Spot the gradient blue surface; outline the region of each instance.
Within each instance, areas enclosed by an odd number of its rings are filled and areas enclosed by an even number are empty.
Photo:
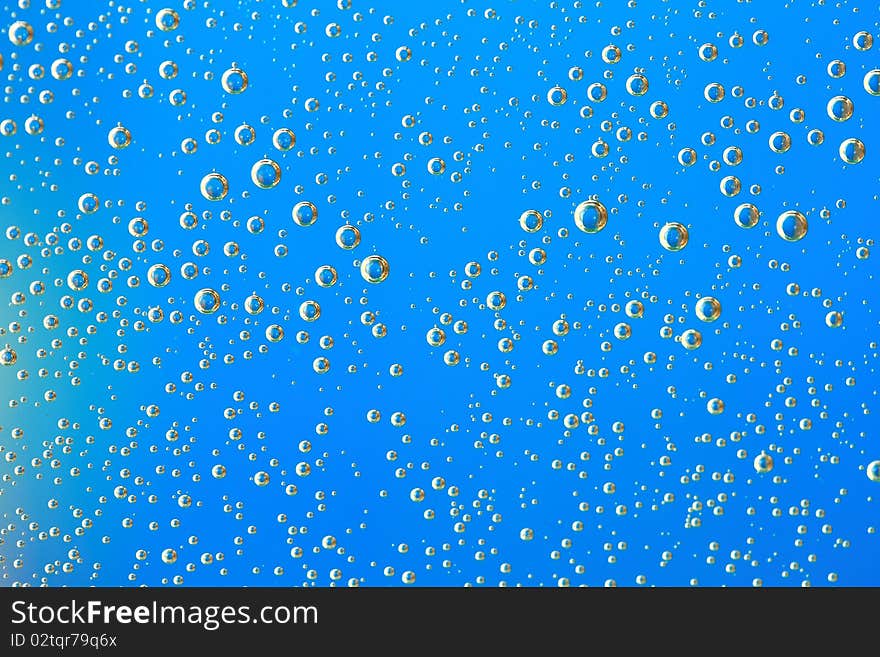
[[[34,2],[3,5],[0,207],[0,296],[3,300],[0,430],[0,569],[3,585],[629,586],[878,585],[878,349],[876,228],[880,137],[880,7],[875,3],[773,2],[256,2]],[[574,223],[575,208],[592,198],[608,212],[604,230],[586,234]],[[776,219],[790,209],[802,213],[809,230],[796,242],[781,238]],[[250,170],[263,157],[278,163],[281,182],[268,190],[256,185]],[[669,221],[687,227],[687,246],[673,252],[658,237]],[[368,283],[360,264],[373,254],[388,262],[387,280]],[[209,201],[199,187],[212,171],[226,177],[226,197]],[[336,230],[348,223],[361,232],[356,249],[339,248]],[[703,322],[695,310],[701,297],[718,299],[721,317]],[[759,209],[758,225],[744,229],[733,216],[743,202]],[[318,210],[311,226],[294,223],[292,208],[306,200]],[[861,141],[864,159],[847,164],[838,147],[852,137]],[[235,67],[246,74],[246,89],[230,94],[222,75]],[[215,313],[200,313],[195,303],[204,288],[220,295]],[[292,149],[279,151],[272,138],[283,127],[296,135]],[[541,228],[528,233],[519,222],[527,209],[541,213]],[[119,125],[131,135],[127,148],[114,148],[107,136]],[[153,286],[148,270],[167,265],[169,284]],[[336,268],[331,288],[315,282],[320,265]],[[307,322],[299,311],[304,301],[318,302],[320,317]],[[245,123],[255,131],[252,145],[239,144],[235,131]],[[701,346],[687,350],[681,335],[698,329]],[[264,300],[261,313],[247,312],[251,294]],[[504,308],[487,308],[495,291],[505,295]],[[198,225],[185,230],[179,217],[194,212]],[[722,100],[710,103],[713,82],[725,89]],[[85,271],[85,288],[70,277]]]

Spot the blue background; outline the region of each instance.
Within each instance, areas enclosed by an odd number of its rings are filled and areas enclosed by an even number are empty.
[[[359,2],[105,3],[3,4],[3,27],[23,19],[35,30],[31,44],[16,47],[3,35],[3,118],[15,121],[16,134],[0,138],[0,254],[14,270],[0,282],[2,345],[16,352],[16,364],[1,368],[0,569],[3,585],[566,585],[880,585],[877,485],[866,476],[867,464],[880,458],[877,413],[876,231],[880,100],[863,89],[864,74],[880,65],[880,43],[860,52],[851,39],[861,30],[880,38],[876,3],[739,2]],[[605,230],[585,235],[575,227],[572,211],[587,198],[598,198],[609,211]],[[776,217],[789,208],[804,213],[810,230],[798,243],[777,236]],[[251,166],[267,156],[283,170],[278,186],[262,190],[251,181]],[[688,226],[689,244],[677,253],[662,248],[658,230],[672,220]],[[359,261],[373,253],[386,258],[391,274],[380,284],[364,282]],[[221,202],[204,199],[199,182],[213,170],[227,177],[230,192]],[[851,136],[863,140],[868,155],[856,166],[841,162],[837,145]],[[839,93],[853,99],[853,118],[837,124],[826,113],[827,100]],[[248,75],[244,93],[225,93],[220,76],[234,64]],[[334,233],[347,222],[360,228],[361,243],[351,252],[337,247]],[[695,317],[697,298],[717,297],[722,317],[710,325]],[[737,227],[732,211],[746,201],[762,211],[756,228]],[[206,316],[192,302],[202,287],[218,291],[222,308]],[[319,209],[314,226],[296,226],[290,208],[307,199]],[[155,13],[167,5],[180,15],[176,30],[158,31]],[[168,287],[150,286],[146,270],[161,262],[172,271]],[[540,232],[523,232],[518,217],[530,208],[545,216]],[[131,131],[131,145],[116,151],[106,136],[119,123]],[[271,138],[283,126],[296,133],[296,147],[280,153]],[[645,96],[627,94],[626,79],[637,70],[650,81]],[[313,280],[319,265],[336,267],[337,285],[323,289]],[[702,347],[689,352],[677,340],[688,327],[702,331]],[[792,137],[788,153],[773,153],[767,139],[780,129]],[[71,79],[54,80],[49,67],[61,56],[74,65]],[[739,177],[743,189],[730,199],[718,187],[727,174]],[[307,323],[298,313],[304,300],[318,301],[321,318]],[[262,314],[246,314],[242,302],[254,292],[266,301]],[[86,192],[97,195],[101,209],[85,215],[76,203]],[[67,275],[79,268],[90,278],[84,291],[70,290]],[[233,134],[244,122],[255,128],[255,142],[242,147]],[[762,451],[774,456],[773,471],[758,474],[752,462]],[[726,89],[721,103],[707,102],[703,89],[714,81]],[[189,208],[199,216],[198,228],[184,231],[177,219]],[[586,88],[599,81],[608,89],[604,102],[590,102]],[[148,220],[148,234],[135,238],[127,227],[134,216]],[[730,167],[721,157],[730,145],[742,149],[742,164]],[[622,308],[633,298],[644,303],[644,317],[628,318]],[[263,335],[270,323],[284,327],[284,340],[272,344]],[[502,311],[485,308],[492,291],[507,295]],[[429,346],[425,333],[443,327],[446,344]],[[547,102],[554,84],[567,90],[563,106]],[[678,163],[683,147],[697,151],[694,167]],[[704,42],[719,48],[711,63],[697,55]],[[602,61],[609,43],[622,51],[618,64]],[[847,64],[841,79],[826,72],[834,58]],[[158,73],[166,59],[179,67],[173,80]],[[662,99],[669,115],[657,120],[648,109]],[[841,328],[825,325],[831,310],[844,313]],[[620,321],[633,330],[627,341],[612,335]],[[32,114],[43,120],[38,135],[24,129]],[[532,265],[527,254],[540,246],[547,263]],[[193,281],[180,275],[187,261],[200,267]],[[246,228],[253,215],[266,222],[260,235]],[[707,413],[710,398],[723,399],[724,413]],[[606,158],[590,153],[599,138],[610,148]],[[445,161],[442,175],[428,173],[429,159]],[[328,357],[330,372],[317,374],[312,361]],[[561,317],[572,327],[563,337],[551,330]],[[825,133],[821,146],[806,142],[813,128]],[[193,254],[197,239],[210,244],[208,255]],[[479,277],[465,276],[468,262],[481,264]],[[185,104],[170,103],[173,90],[186,91]],[[555,356],[541,350],[549,338],[559,343]],[[496,346],[506,336],[515,344],[507,355]],[[183,154],[185,138],[197,141],[196,153]],[[517,290],[522,275],[532,277],[533,289]],[[46,330],[44,316],[57,315],[59,327]],[[579,426],[567,430],[561,418],[574,414]],[[458,334],[443,313],[468,326]]]

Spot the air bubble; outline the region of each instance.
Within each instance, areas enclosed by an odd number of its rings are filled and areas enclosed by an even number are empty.
[[[296,138],[294,132],[287,128],[280,128],[273,133],[272,142],[274,147],[278,150],[282,152],[290,151],[296,145]]]
[[[506,296],[503,292],[497,291],[493,291],[488,294],[486,298],[486,305],[490,310],[497,311],[502,310],[506,305]]]
[[[224,199],[228,193],[229,189],[227,179],[221,174],[216,172],[212,172],[203,177],[200,184],[200,190],[203,197],[210,201],[219,201]]]
[[[735,223],[740,227],[747,229],[755,227],[758,223],[760,218],[760,212],[756,206],[750,203],[742,203],[735,209],[733,214]]]
[[[826,107],[827,113],[829,117],[838,122],[843,122],[848,120],[852,117],[854,110],[854,106],[852,100],[845,96],[839,95],[829,99]]]
[[[111,129],[108,134],[108,142],[114,149],[123,149],[129,146],[131,142],[131,134],[128,129],[120,125]]]
[[[778,153],[785,153],[790,149],[791,143],[791,139],[790,135],[782,131],[778,131],[771,134],[768,141],[771,151]]]
[[[291,212],[293,221],[299,226],[306,227],[313,225],[317,221],[318,215],[317,207],[312,203],[308,201],[302,201],[295,204]]]
[[[81,195],[77,204],[79,210],[85,214],[94,214],[100,207],[100,203],[98,197],[92,193],[86,193]]]
[[[169,268],[163,264],[157,264],[150,267],[147,273],[148,282],[155,287],[164,287],[171,281],[171,273]]]
[[[539,231],[543,225],[543,216],[538,212],[534,210],[526,210],[520,215],[519,222],[521,229],[528,233],[534,233]]]
[[[753,465],[756,472],[760,474],[765,474],[770,472],[774,466],[774,460],[772,456],[763,451],[754,458]]]
[[[172,9],[168,8],[164,8],[157,12],[155,20],[156,27],[161,30],[166,32],[175,30],[179,25],[180,19],[178,13]]]
[[[322,287],[332,287],[337,282],[338,278],[335,268],[329,265],[323,265],[316,270],[315,277],[316,282]]]
[[[276,186],[281,181],[281,169],[277,162],[267,158],[256,161],[251,169],[251,179],[257,186],[263,189],[269,189]]]
[[[860,140],[856,138],[849,138],[840,143],[839,149],[839,156],[846,164],[859,164],[865,158],[866,150],[864,143]]]
[[[213,289],[209,288],[203,288],[196,293],[194,297],[194,305],[197,311],[203,314],[211,314],[216,312],[220,308],[221,300],[219,293]]]
[[[230,94],[241,94],[248,88],[248,76],[243,70],[234,67],[225,71],[221,78],[221,83],[223,90]]]
[[[683,347],[688,350],[694,350],[699,348],[702,344],[703,339],[701,332],[695,329],[687,329],[681,334],[680,341]]]
[[[604,229],[607,223],[608,217],[608,213],[606,208],[600,201],[591,199],[580,203],[576,208],[574,212],[574,218],[576,226],[583,232],[589,234],[597,233]]]
[[[659,234],[659,240],[664,249],[674,252],[682,250],[687,246],[689,239],[689,233],[687,229],[683,224],[676,222],[670,222],[661,227]]]
[[[808,228],[808,223],[806,218],[801,212],[794,210],[781,213],[776,221],[776,230],[778,235],[785,240],[793,242],[801,240],[806,235]]]
[[[722,101],[725,96],[725,91],[723,86],[720,83],[714,82],[707,85],[704,90],[704,95],[705,99],[712,103],[717,103]]]
[[[564,105],[568,97],[568,95],[565,89],[556,85],[547,92],[547,99],[548,103],[557,107]]]
[[[27,22],[19,20],[12,23],[8,29],[8,37],[10,42],[16,46],[25,46],[30,44],[33,39],[34,33],[33,27]]]
[[[644,75],[638,74],[634,74],[628,78],[626,84],[626,88],[628,93],[633,96],[642,96],[648,91],[649,87],[648,79]]]
[[[721,304],[716,298],[707,296],[698,300],[695,306],[695,312],[698,318],[705,322],[714,322],[721,316]]]
[[[376,284],[380,283],[386,280],[390,272],[390,268],[388,262],[382,256],[376,255],[370,255],[363,260],[360,266],[361,277],[369,283]]]
[[[359,245],[361,238],[360,231],[356,226],[350,225],[344,225],[337,229],[335,236],[335,241],[340,248],[347,250],[351,250],[355,248]]]

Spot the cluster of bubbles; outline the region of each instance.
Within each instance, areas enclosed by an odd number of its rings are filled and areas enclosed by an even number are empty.
[[[185,584],[204,576],[263,582],[264,569],[283,582],[356,586],[378,582],[570,586],[575,583],[648,584],[647,567],[619,557],[634,542],[657,559],[657,578],[713,579],[762,585],[766,578],[839,581],[837,549],[876,553],[875,521],[846,517],[850,488],[875,513],[880,453],[870,420],[878,380],[871,227],[880,79],[873,34],[860,24],[832,54],[815,52],[808,37],[795,54],[759,25],[764,6],[729,8],[727,32],[701,2],[686,41],[675,35],[679,10],[553,2],[543,8],[420,7],[418,13],[344,0],[307,8],[295,0],[224,8],[188,0],[173,8],[146,2],[130,8],[111,4],[96,17],[58,0],[38,9],[24,0],[3,9],[7,39],[0,62],[6,81],[0,128],[9,168],[0,195],[7,222],[0,240],[0,290],[9,300],[0,329],[0,365],[9,419],[0,421],[0,575],[7,584],[134,583]],[[670,56],[654,54],[661,24]],[[793,549],[781,520],[795,517]],[[717,575],[723,534],[730,557]],[[761,60],[761,71],[730,72]],[[47,495],[18,501],[22,489]]]

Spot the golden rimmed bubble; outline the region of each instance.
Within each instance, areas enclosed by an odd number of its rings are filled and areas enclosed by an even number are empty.
[[[38,135],[42,133],[45,126],[43,119],[35,115],[32,115],[26,119],[24,124],[25,132],[30,135]]]
[[[707,62],[713,61],[717,58],[718,52],[717,46],[711,43],[705,43],[698,48],[698,55],[702,61]]]
[[[444,159],[437,157],[435,157],[430,159],[427,163],[427,171],[433,175],[442,175],[446,169],[446,165]]]
[[[390,266],[386,259],[378,255],[370,255],[361,262],[360,271],[362,278],[367,282],[373,284],[377,284],[386,280],[390,272]]]
[[[7,366],[12,366],[16,363],[17,359],[17,352],[8,345],[1,350],[0,351],[0,365]]]
[[[332,287],[337,282],[338,276],[335,268],[329,265],[322,265],[316,270],[315,279],[318,285],[322,287]]]
[[[825,317],[825,324],[830,328],[840,328],[843,324],[843,314],[838,311],[829,311]]]
[[[874,39],[872,33],[865,31],[860,31],[852,36],[852,43],[855,48],[860,51],[866,51],[872,48]]]
[[[706,296],[699,299],[695,305],[695,313],[700,320],[706,322],[714,322],[721,316],[721,303],[715,297]]]
[[[120,150],[125,148],[131,144],[131,133],[125,126],[120,125],[111,129],[108,133],[108,142],[112,148]]]
[[[717,103],[723,100],[725,96],[725,89],[720,83],[714,82],[707,85],[704,89],[704,96],[706,100],[713,103]]]
[[[683,224],[676,222],[670,222],[662,226],[659,232],[659,240],[662,247],[669,251],[676,252],[682,250],[687,246],[689,239],[689,233],[687,229]]]
[[[221,304],[221,299],[219,294],[216,290],[209,288],[203,288],[196,293],[194,297],[194,305],[197,311],[203,314],[211,314],[217,311]]]
[[[234,139],[239,145],[246,146],[251,145],[256,139],[256,132],[254,128],[247,124],[242,124],[235,129],[234,134]]]
[[[587,89],[587,98],[592,102],[599,103],[604,101],[607,96],[607,89],[605,85],[598,82],[596,82],[589,85]]]
[[[755,457],[753,461],[753,466],[756,472],[760,474],[765,474],[770,472],[774,466],[774,460],[772,456],[762,451],[762,452]]]
[[[340,248],[347,250],[351,250],[355,248],[359,245],[361,238],[360,231],[356,226],[350,225],[344,225],[337,229],[335,236],[335,241]]]
[[[92,214],[100,208],[100,203],[98,197],[92,193],[85,193],[80,196],[77,204],[79,211],[85,214]]]
[[[493,291],[488,294],[486,298],[486,305],[490,310],[497,311],[502,310],[506,305],[506,297],[504,293],[500,291]]]
[[[604,62],[608,64],[615,64],[619,62],[622,56],[621,49],[617,45],[611,44],[603,48],[601,55]]]
[[[67,277],[67,284],[70,289],[74,291],[82,291],[88,286],[89,280],[88,274],[84,271],[80,269],[75,269],[70,271]]]
[[[741,181],[735,176],[730,175],[723,177],[719,184],[720,191],[724,196],[733,197],[739,194],[741,190]]]
[[[18,128],[16,122],[12,119],[3,119],[0,123],[0,136],[9,137],[14,136],[16,133]]]
[[[792,210],[781,213],[777,219],[776,226],[777,234],[782,238],[787,241],[793,242],[798,241],[806,235],[808,230],[808,223],[806,217],[800,212],[796,210]]]
[[[626,303],[625,312],[627,316],[634,319],[643,317],[644,311],[644,304],[640,301],[636,300],[632,300]]]
[[[723,161],[730,166],[737,166],[742,162],[743,156],[742,150],[736,146],[730,146],[724,150],[722,157]]]
[[[169,267],[162,263],[153,265],[148,269],[147,276],[148,282],[154,287],[164,287],[171,281],[171,273]]]
[[[530,251],[528,257],[529,261],[532,265],[539,266],[544,264],[547,259],[546,252],[543,248],[536,247]]]
[[[272,324],[267,326],[265,330],[265,336],[268,341],[274,343],[280,342],[284,336],[284,330],[280,325],[276,324]]]
[[[264,299],[255,293],[248,296],[244,301],[243,305],[246,312],[251,315],[257,315],[261,313],[265,306]]]
[[[248,76],[244,71],[236,67],[232,67],[224,72],[221,78],[221,86],[227,93],[234,94],[239,94],[244,92],[248,86]]]
[[[174,79],[178,75],[179,69],[177,64],[171,60],[166,60],[161,62],[158,68],[160,77],[164,79]]]
[[[677,159],[681,165],[691,167],[697,162],[697,153],[693,148],[685,147],[678,152]]]
[[[426,332],[426,342],[432,347],[440,347],[446,342],[446,335],[444,330],[438,327],[433,327]]]
[[[292,149],[296,143],[296,136],[289,128],[280,128],[273,133],[272,142],[274,147],[281,152],[286,152]]]
[[[826,71],[829,76],[836,79],[842,78],[846,73],[846,64],[842,60],[836,59],[829,62],[826,68]]]
[[[839,150],[839,155],[842,160],[848,164],[859,164],[865,158],[866,150],[864,143],[860,140],[856,138],[849,138],[840,143]]]
[[[758,223],[760,218],[760,212],[756,206],[750,203],[742,203],[735,209],[733,214],[735,223],[740,227],[747,229],[755,227]]]
[[[606,208],[600,201],[591,199],[582,202],[577,206],[574,212],[574,217],[575,223],[579,230],[585,233],[592,234],[600,232],[606,226],[608,218],[608,213]]]
[[[251,169],[251,179],[257,186],[263,189],[269,189],[274,187],[281,181],[281,169],[277,162],[268,158],[263,158],[254,163]]]
[[[791,138],[789,134],[783,131],[778,131],[771,134],[768,140],[768,144],[771,150],[776,153],[785,153],[791,148]]]
[[[306,227],[313,225],[317,220],[318,216],[318,209],[311,201],[300,201],[294,205],[291,213],[293,221],[299,226]]]
[[[835,121],[842,122],[849,120],[852,116],[854,111],[854,105],[851,99],[843,95],[839,95],[831,98],[827,103],[826,110],[829,117]]]
[[[307,300],[302,303],[299,308],[299,315],[304,321],[311,322],[315,321],[321,317],[321,309],[319,304],[315,301],[311,300]]]
[[[647,78],[643,74],[636,73],[629,77],[626,82],[626,89],[629,94],[636,97],[643,96],[649,90],[649,83]]]
[[[206,200],[213,201],[219,201],[224,199],[228,193],[229,188],[227,179],[221,174],[216,172],[212,172],[203,177],[200,184],[200,190],[202,195]]]
[[[548,103],[554,106],[561,106],[566,103],[568,95],[566,90],[559,86],[554,86],[547,92],[547,99]]]
[[[668,106],[666,102],[661,100],[653,102],[650,107],[650,112],[651,116],[655,119],[662,119],[668,116],[669,110]]]
[[[866,92],[874,96],[880,96],[880,69],[872,69],[865,73],[863,80],[863,86]]]
[[[34,33],[33,27],[29,23],[19,20],[12,23],[8,29],[8,37],[10,42],[16,46],[25,46],[30,44],[33,39]]]
[[[158,11],[155,18],[155,24],[158,29],[166,32],[175,30],[179,26],[180,20],[178,13],[174,10],[169,8],[163,8]]]
[[[187,94],[185,90],[181,89],[173,89],[168,95],[168,99],[170,104],[175,107],[180,107],[184,105],[187,101]],[[149,93],[152,95],[152,92]]]
[[[687,329],[681,335],[680,340],[683,347],[688,350],[694,350],[699,348],[702,344],[702,340],[703,340],[701,332],[695,329]]]
[[[73,75],[74,69],[73,65],[67,58],[58,58],[51,64],[50,71],[53,78],[60,81],[68,80]]]
[[[543,216],[538,211],[529,209],[525,211],[520,215],[519,220],[520,227],[527,233],[534,233],[539,231],[543,226]]]

